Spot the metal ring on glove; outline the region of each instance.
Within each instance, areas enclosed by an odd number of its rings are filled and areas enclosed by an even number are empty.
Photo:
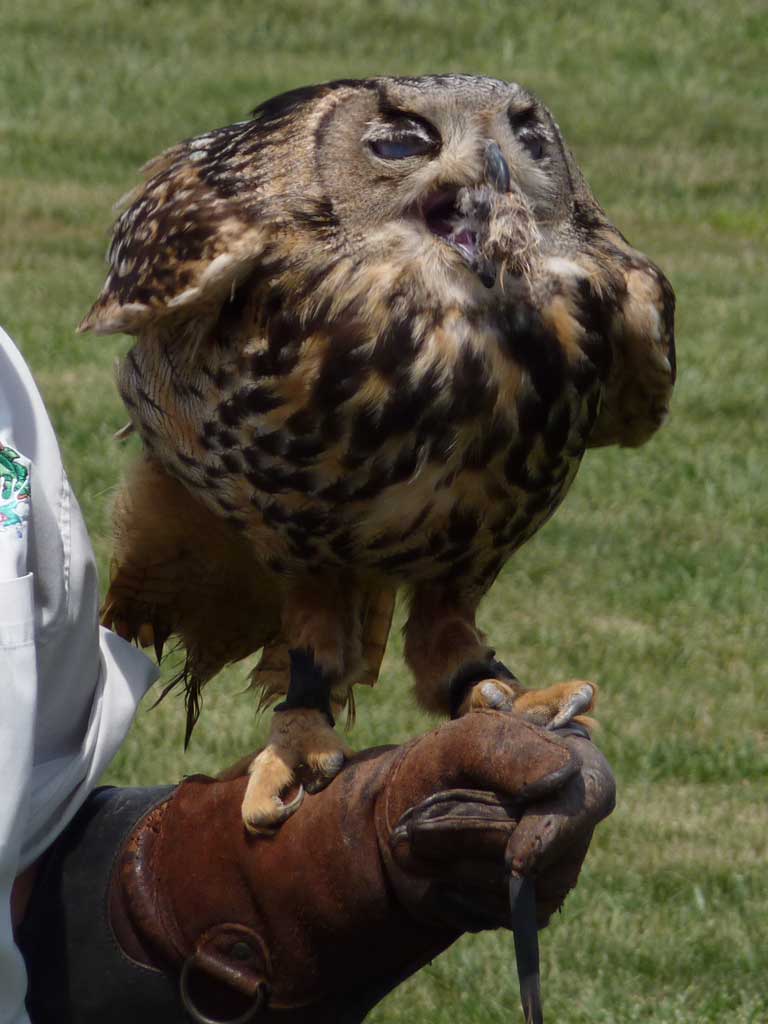
[[[182,1004],[185,1010],[197,1024],[248,1024],[264,1006],[266,996],[264,986],[260,986],[252,1003],[243,1014],[232,1018],[222,1018],[212,1017],[200,1011],[193,1001],[189,988],[189,978],[196,965],[196,954],[192,954],[184,962],[181,972],[179,984],[179,991]]]

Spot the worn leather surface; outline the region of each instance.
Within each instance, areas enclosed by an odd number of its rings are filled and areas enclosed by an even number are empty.
[[[186,1020],[180,1002],[169,1012],[164,989],[162,1011],[155,1011],[156,989],[148,986],[146,1003],[141,1002],[141,977],[165,979],[174,993],[183,970],[188,995],[200,1013],[224,1021],[259,1006],[253,1020],[347,1024],[360,1021],[380,998],[451,944],[463,931],[510,925],[506,880],[510,867],[535,876],[540,924],[544,923],[575,881],[595,823],[612,808],[613,784],[609,769],[590,741],[576,737],[559,738],[504,712],[482,711],[469,714],[400,747],[377,748],[357,754],[328,788],[305,799],[301,809],[270,838],[249,836],[243,829],[239,812],[246,778],[222,782],[199,776],[187,779],[118,842],[111,882],[102,899],[114,943],[112,953],[130,976],[132,1017],[122,1018],[119,1007],[127,974],[100,972],[89,985],[114,984],[113,992],[85,999],[81,990],[67,996],[73,1003],[65,1024],[123,1023],[129,1019],[168,1024]],[[81,873],[87,873],[94,854],[85,844],[78,849]],[[94,1012],[99,1000],[112,1008],[108,1017]]]

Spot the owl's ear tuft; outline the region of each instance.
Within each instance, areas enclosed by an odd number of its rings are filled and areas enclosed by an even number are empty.
[[[151,178],[128,197],[127,207],[116,222],[108,256],[110,270],[101,293],[77,330],[100,334],[125,333],[136,334],[146,326],[171,317],[178,322],[218,308],[248,275],[263,254],[270,230],[254,211],[206,176],[204,162],[195,159],[193,144],[187,143],[172,149],[146,166]]]

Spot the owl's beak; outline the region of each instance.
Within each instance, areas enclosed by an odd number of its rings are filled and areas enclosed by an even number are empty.
[[[479,249],[479,236],[483,230],[482,222],[489,217],[490,207],[487,198],[482,205],[483,213],[479,208],[471,213],[463,207],[461,196],[468,191],[465,187],[444,187],[430,194],[421,204],[421,212],[427,227],[432,234],[447,244],[459,254],[487,288],[492,288],[496,282],[497,268],[494,263],[482,256]],[[497,142],[493,140],[486,140],[483,153],[483,182],[487,192],[488,186],[500,194],[507,193],[511,190],[511,177],[509,167]]]
[[[509,167],[497,142],[493,140],[488,140],[485,145],[484,162],[485,180],[499,192],[504,193],[509,192],[511,187],[511,179]]]

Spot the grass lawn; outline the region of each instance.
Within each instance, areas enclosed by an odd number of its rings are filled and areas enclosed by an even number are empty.
[[[531,684],[582,675],[601,682],[600,742],[617,772],[620,805],[597,835],[578,889],[542,939],[545,1006],[549,1021],[765,1024],[768,1019],[768,742],[766,578],[768,361],[765,341],[768,216],[766,49],[768,9],[762,0],[662,0],[508,3],[497,0],[315,0],[261,0],[260,4],[148,0],[4,0],[0,25],[0,321],[23,349],[44,392],[106,576],[109,549],[108,502],[121,468],[136,450],[116,447],[110,436],[126,419],[112,383],[112,364],[128,340],[74,336],[74,326],[99,291],[112,202],[133,185],[139,164],[178,139],[240,118],[260,100],[295,85],[339,77],[460,70],[519,80],[539,93],[552,109],[603,205],[627,236],[662,265],[678,292],[679,382],[669,426],[644,450],[591,452],[562,511],[506,568],[483,608],[481,620],[500,644],[502,657]],[[151,784],[218,767],[255,745],[263,730],[241,691],[243,670],[212,686],[190,749],[182,753],[183,709],[172,697],[154,711],[144,710],[108,778],[119,784]],[[520,1020],[511,936],[491,934],[467,938],[381,1004],[373,1022],[504,1022]],[[428,724],[412,703],[395,633],[378,690],[361,694],[354,746],[403,739]]]

